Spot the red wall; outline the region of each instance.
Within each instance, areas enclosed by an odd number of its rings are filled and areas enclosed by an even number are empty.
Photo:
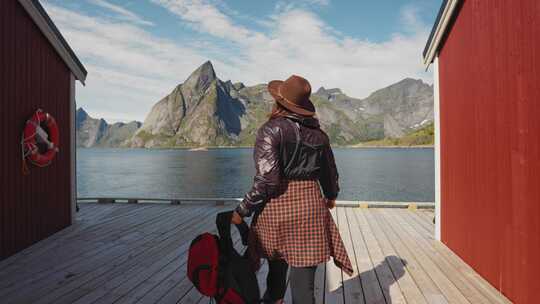
[[[442,241],[515,303],[539,303],[538,294],[540,285],[540,0],[465,0],[440,53],[439,66],[441,125]]]
[[[0,260],[63,228],[70,224],[70,120],[70,71],[25,11],[16,0],[1,0],[0,5],[0,187]],[[41,108],[52,114],[56,119],[60,129],[60,152],[52,165],[46,168],[32,167],[30,175],[24,176],[21,172],[21,133],[27,120],[37,108]]]

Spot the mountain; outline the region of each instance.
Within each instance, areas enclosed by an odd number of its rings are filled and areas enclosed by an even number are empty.
[[[194,71],[184,83],[179,85],[167,96],[154,105],[145,120],[141,128],[131,140],[131,147],[179,146],[192,145],[229,145],[235,143],[239,137],[242,130],[242,119],[246,113],[246,106],[237,98],[232,97],[231,91],[236,91],[236,87],[242,87],[243,85],[234,86],[231,82],[222,82],[216,76],[212,64],[208,61]]]
[[[421,80],[407,78],[399,82],[388,87],[375,92],[361,102],[357,112],[363,117],[382,117],[384,124],[385,137],[401,137],[410,132],[432,121],[433,121],[433,86],[427,85]]]
[[[266,88],[266,84],[247,86],[239,82],[223,81],[218,78],[211,62],[207,61],[193,72],[186,81],[176,86],[170,93],[155,104],[139,129],[124,144],[130,147],[148,147],[217,146],[249,145],[253,143],[258,127],[267,120],[267,116],[274,102]],[[407,78],[386,88],[377,91],[364,99],[351,98],[337,88],[331,89],[320,88],[312,96],[322,128],[327,132],[334,144],[347,145],[390,137],[400,137],[422,127],[433,120],[433,87],[421,81]]]
[[[76,111],[76,121],[77,143],[76,143],[78,147],[89,147],[96,146],[101,140],[101,139],[109,127],[105,120],[101,119],[95,119],[89,116],[87,112],[84,109],[80,108]]]
[[[430,122],[433,121],[433,87],[425,83],[421,80],[406,78],[399,82],[382,89],[376,91],[364,99],[358,99],[350,97],[342,93],[340,89],[333,89],[327,90],[321,87],[314,95],[319,97],[335,105],[344,112],[352,119],[358,122],[364,122],[364,127],[369,131],[371,139],[379,139],[385,137],[397,138],[417,129]]]
[[[104,119],[97,119],[90,117],[86,111],[82,108],[79,108],[76,112],[76,143],[77,147],[118,147],[123,145],[126,140],[131,139],[134,133],[140,128],[141,124],[140,122],[134,121],[127,123],[118,122],[111,125],[107,123]]]

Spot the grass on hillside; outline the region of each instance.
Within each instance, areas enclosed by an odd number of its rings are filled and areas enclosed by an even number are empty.
[[[356,146],[360,147],[363,146],[432,146],[434,143],[434,125],[435,124],[431,123],[427,125],[400,138],[386,138],[379,140],[364,142]]]

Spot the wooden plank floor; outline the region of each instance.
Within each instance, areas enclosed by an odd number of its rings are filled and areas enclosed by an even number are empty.
[[[202,231],[214,231],[215,214],[232,207],[206,204],[176,206],[165,204],[98,204],[86,203],[81,205],[76,224],[29,248],[20,253],[0,262],[0,303],[207,303],[208,299],[202,297],[186,278],[186,255],[190,241]],[[351,277],[343,273],[330,262],[319,266],[316,276],[315,293],[317,303],[495,303],[511,303],[442,244],[433,239],[433,212],[398,209],[364,209],[343,207],[332,210],[355,270]],[[258,275],[260,285],[263,292],[268,266],[264,264]],[[243,249],[236,231],[233,238],[238,249]],[[285,298],[287,303],[292,303],[289,289]]]

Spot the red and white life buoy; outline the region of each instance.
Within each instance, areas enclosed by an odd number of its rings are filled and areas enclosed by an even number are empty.
[[[54,117],[40,109],[39,108],[26,123],[23,133],[22,145],[23,161],[28,158],[35,166],[44,167],[50,164],[59,150],[59,130]]]

